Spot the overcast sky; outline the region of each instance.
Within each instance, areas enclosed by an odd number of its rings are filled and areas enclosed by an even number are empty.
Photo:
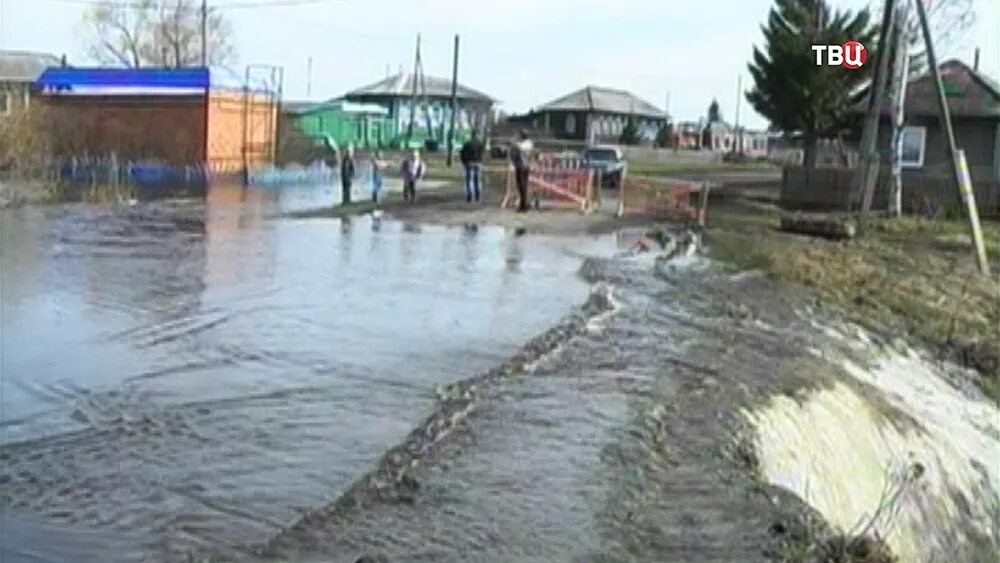
[[[450,77],[453,35],[461,34],[460,82],[498,98],[506,111],[520,112],[589,84],[627,89],[662,108],[669,101],[669,110],[678,120],[697,120],[714,97],[719,100],[725,120],[734,119],[738,75],[744,76],[744,89],[748,88],[746,67],[753,45],[762,42],[760,29],[772,0],[506,0],[490,2],[475,0],[314,0],[310,3],[275,5],[274,0],[210,0],[210,5],[230,16],[240,63],[266,63],[284,66],[286,99],[306,99],[309,56],[313,59],[312,98],[325,99],[385,77],[387,65],[394,74],[401,67],[411,68],[416,33],[424,35],[423,55],[426,74]],[[73,64],[86,63],[87,31],[80,22],[88,0],[0,0],[0,48],[65,53]],[[980,69],[995,77],[1000,76],[1000,0],[974,0],[978,18],[972,29],[942,53],[942,57],[957,56],[971,62],[974,46],[982,49]],[[743,102],[740,123],[757,128],[767,123]],[[856,8],[869,4],[862,0],[831,0],[835,7]],[[266,7],[245,7],[256,2],[272,3]]]

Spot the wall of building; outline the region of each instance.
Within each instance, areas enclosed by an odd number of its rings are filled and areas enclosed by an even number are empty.
[[[343,146],[350,144],[360,148],[372,148],[385,146],[390,142],[391,120],[387,117],[382,116],[351,113],[346,113],[339,108],[332,107],[311,112],[295,117],[295,122],[302,131],[312,137],[329,137],[336,141],[338,145]]]
[[[24,83],[2,83],[0,86],[0,120],[6,116],[26,109],[30,104],[31,91],[30,84]]]
[[[244,149],[246,153],[246,164],[252,167],[272,162],[276,148],[277,106],[275,98],[269,94],[259,93],[245,94],[241,91],[218,90],[211,93],[207,113],[206,162],[210,169],[217,172],[236,172],[244,167]]]
[[[451,116],[451,99],[431,98],[425,102],[418,98],[414,114],[413,139],[421,143],[426,139],[433,139],[442,144],[447,138]],[[386,136],[392,144],[398,144],[406,134],[410,122],[411,102],[409,97],[364,97],[348,98],[352,101],[378,104],[389,110],[389,124]],[[456,142],[464,142],[474,128],[484,128],[491,104],[458,99],[455,126]],[[430,124],[430,132],[428,132],[428,120]]]
[[[956,118],[953,125],[957,146],[964,150],[973,181],[1000,181],[1000,118]],[[918,169],[926,172],[946,174],[950,172],[947,142],[943,129],[939,126],[937,117],[908,117],[905,125],[926,127],[926,136],[924,166]],[[887,120],[883,120],[879,128],[879,136],[878,145],[881,149],[884,161],[889,163],[891,156],[891,123]]]
[[[69,96],[53,95],[38,98],[49,111],[56,155],[67,157],[88,155],[98,157],[115,156],[124,161],[155,160],[184,165],[201,162],[204,155],[205,124],[204,95],[170,96]]]

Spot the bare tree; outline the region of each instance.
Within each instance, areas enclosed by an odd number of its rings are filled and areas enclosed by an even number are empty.
[[[927,5],[927,15],[937,50],[940,51],[952,47],[964,32],[968,30],[975,21],[974,0],[939,0]],[[911,71],[920,72],[926,68],[926,50],[915,8],[911,4],[906,12],[907,16],[905,28],[911,63]]]
[[[91,55],[104,64],[116,64],[129,67],[140,67],[143,62],[142,51],[145,37],[151,24],[150,17],[154,5],[152,0],[144,0],[132,6],[127,6],[110,2],[98,4],[90,8],[84,15],[84,24],[93,29],[94,38],[89,50]]]
[[[200,3],[190,0],[142,0],[132,4],[102,2],[89,9],[85,16],[85,23],[93,32],[90,53],[102,63],[134,67],[148,66],[177,67],[198,66],[201,62],[201,18]],[[232,28],[225,16],[215,11],[209,11],[207,21],[207,57],[210,65],[226,65],[233,62],[234,52],[231,42]]]

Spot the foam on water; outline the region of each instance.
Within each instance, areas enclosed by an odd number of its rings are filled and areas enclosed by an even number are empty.
[[[901,483],[900,474],[919,466],[922,477],[902,487],[898,502],[875,518],[870,531],[883,538],[901,561],[993,561],[1000,541],[995,524],[1000,508],[996,464],[1000,456],[1000,413],[991,402],[950,386],[943,372],[957,367],[931,365],[911,349],[882,351],[870,366],[845,357],[836,362],[848,377],[807,394],[805,398],[773,397],[763,409],[743,413],[757,430],[757,449],[762,475],[772,483],[795,492],[844,534],[862,533],[885,502],[890,482]],[[848,340],[872,343],[870,336],[863,334]],[[847,338],[830,328],[827,334]]]

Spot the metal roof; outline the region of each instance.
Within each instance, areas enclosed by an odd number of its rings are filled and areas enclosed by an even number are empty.
[[[537,112],[554,111],[583,111],[599,113],[608,113],[659,118],[667,118],[666,113],[650,103],[627,91],[593,86],[587,86],[577,91],[573,92],[537,108]]]
[[[204,92],[206,88],[243,89],[245,79],[226,69],[212,69],[200,67],[167,69],[161,68],[107,68],[103,67],[81,68],[64,68],[59,67],[46,69],[35,82],[42,90],[50,93],[88,95],[174,95],[195,94]],[[249,85],[251,91],[258,92],[271,90],[264,82],[252,79]]]
[[[355,89],[345,94],[344,98],[375,97],[408,97],[413,94],[414,76],[405,72],[386,78],[375,83]],[[423,75],[423,84],[417,81],[417,91],[419,96],[425,95],[431,98],[451,98],[452,80]],[[462,100],[490,103],[494,101],[490,96],[458,83],[455,97]]]
[[[35,82],[48,67],[57,67],[61,65],[61,59],[51,54],[37,52],[0,50],[0,82]]]
[[[385,107],[378,104],[353,102],[339,98],[335,98],[322,103],[306,102],[293,102],[284,105],[286,112],[299,115],[304,115],[318,111],[329,110],[338,110],[347,114],[388,115],[390,111]]]

